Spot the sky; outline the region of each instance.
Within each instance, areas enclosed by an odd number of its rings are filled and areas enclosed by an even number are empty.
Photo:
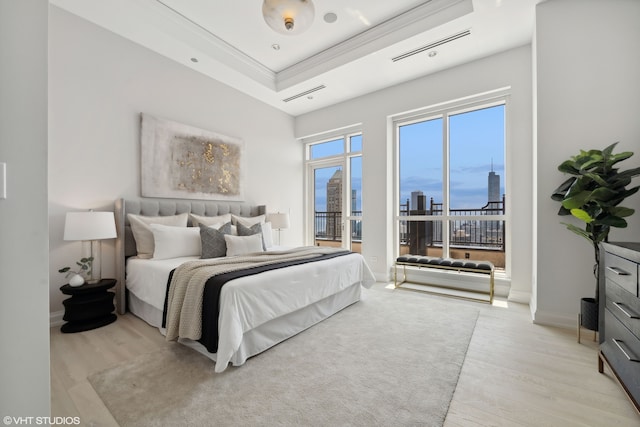
[[[450,204],[452,209],[477,209],[482,207],[488,202],[488,174],[492,170],[500,176],[501,194],[505,194],[504,179],[504,105],[498,106],[450,116],[449,120],[450,172]],[[400,178],[400,199],[402,203],[411,198],[411,191],[421,191],[425,194],[428,204],[431,197],[438,203],[443,202],[443,118],[436,118],[431,120],[401,126],[399,134]]]
[[[505,175],[504,171],[505,155],[505,109],[504,104],[492,107],[449,116],[450,178],[450,203],[452,209],[479,209],[488,202],[488,174],[492,170],[500,176],[500,193],[505,194]],[[425,194],[428,206],[431,197],[438,203],[443,203],[443,117],[400,126],[399,136],[400,176],[400,202],[405,203],[407,199],[411,200],[411,191],[421,191]],[[326,211],[326,183],[338,167],[330,167],[316,170],[316,188],[315,211]],[[311,158],[320,158],[344,153],[343,141],[338,140],[312,146]],[[352,188],[357,191],[358,199],[356,209],[361,209],[362,179],[361,157],[352,161]],[[362,150],[362,135],[351,138],[352,151]]]

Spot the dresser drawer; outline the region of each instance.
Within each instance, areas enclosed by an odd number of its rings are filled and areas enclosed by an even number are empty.
[[[606,308],[637,337],[640,338],[640,299],[636,297],[626,290],[617,284],[607,279],[606,282]]]
[[[624,379],[625,386],[636,407],[640,401],[640,341],[627,330],[624,325],[615,318],[609,310],[605,310],[605,330],[606,340],[601,346],[601,350],[611,366],[615,371],[618,377]]]
[[[638,264],[621,257],[612,254],[607,252],[605,255],[605,278],[618,284],[635,296],[638,296]]]

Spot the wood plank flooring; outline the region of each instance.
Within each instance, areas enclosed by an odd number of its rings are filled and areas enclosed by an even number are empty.
[[[480,314],[445,423],[445,427],[501,426],[591,426],[596,427],[621,426],[640,426],[640,418],[608,370],[603,375],[597,372],[597,346],[590,331],[584,331],[581,344],[576,342],[575,331],[531,324],[529,306],[498,300],[492,305],[446,298],[453,304],[471,305],[480,309]],[[51,328],[51,376],[52,416],[79,416],[83,426],[118,426],[86,379],[91,374],[168,345],[157,330],[131,314],[119,316],[115,323],[95,330],[72,334],[62,334],[58,328]],[[381,283],[374,285],[374,290],[384,292],[412,292],[404,290],[395,290]],[[445,298],[412,291],[416,298]]]

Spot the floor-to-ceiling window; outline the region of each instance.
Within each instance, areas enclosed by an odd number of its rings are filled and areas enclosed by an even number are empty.
[[[306,144],[307,186],[307,240],[317,246],[326,246],[343,247],[356,252],[361,252],[362,238],[362,133],[347,133],[327,139],[312,142]]]
[[[496,267],[503,269],[507,266],[508,249],[506,244],[508,195],[505,183],[506,116],[507,102],[506,97],[433,109],[394,120],[396,138],[397,168],[397,213],[396,218],[397,240],[397,253],[493,261]]]

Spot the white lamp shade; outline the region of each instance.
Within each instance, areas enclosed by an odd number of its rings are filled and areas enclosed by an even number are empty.
[[[65,219],[64,240],[96,240],[116,238],[115,220],[114,213],[110,212],[100,212],[89,211],[85,212],[68,212]]]
[[[276,230],[289,228],[290,224],[289,215],[288,213],[270,213],[269,216],[269,221],[271,224],[272,229],[276,229]]]
[[[262,8],[262,12],[266,23],[275,31],[282,34],[291,35],[300,34],[309,28],[313,22],[315,11],[314,5],[311,0],[264,0]],[[286,21],[290,22],[290,28],[287,28]]]

